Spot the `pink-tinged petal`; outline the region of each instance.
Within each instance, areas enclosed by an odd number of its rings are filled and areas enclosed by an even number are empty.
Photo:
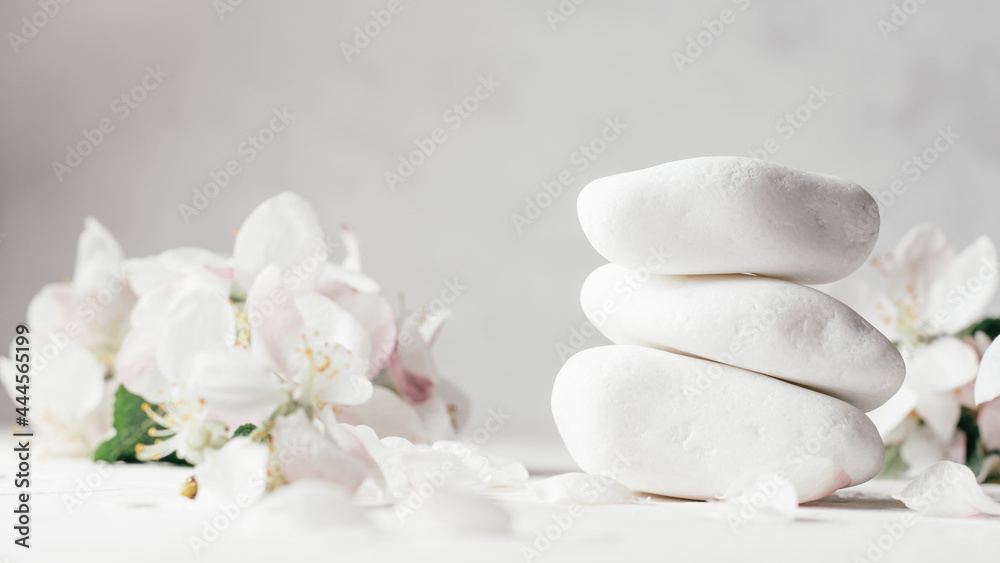
[[[942,391],[958,389],[975,378],[980,366],[978,352],[974,348],[956,337],[942,337],[923,348],[919,349],[907,365],[906,385],[921,393]]]
[[[160,372],[171,382],[183,386],[191,377],[193,360],[202,352],[220,352],[229,349],[234,342],[236,329],[233,311],[228,301],[217,294],[209,291],[197,290],[185,294],[167,314],[156,356]]]
[[[351,431],[352,427],[338,421],[332,409],[325,409],[319,412],[319,418],[327,435],[350,455],[364,466],[370,477],[381,479],[381,474],[379,466],[365,445],[364,441]]]
[[[983,404],[978,408],[977,421],[980,433],[980,438],[986,451],[996,450],[1000,450],[1000,398],[997,398]]]
[[[388,362],[390,356],[395,347],[397,332],[396,322],[394,312],[385,297],[379,294],[352,292],[335,298],[337,304],[357,320],[369,334],[371,352],[369,358],[369,364],[368,376],[372,379],[378,375]]]
[[[982,404],[993,400],[1000,396],[1000,344],[994,342],[989,348],[984,355],[981,362],[975,384],[975,400],[976,404]]]
[[[319,429],[300,410],[288,416],[278,418],[272,427],[273,448],[282,476],[290,483],[310,479],[318,479],[340,484],[353,494],[363,482],[368,473],[364,464],[353,457],[332,439]]]
[[[393,385],[400,394],[414,404],[418,404],[427,400],[434,395],[435,381],[424,375],[407,370],[402,360],[399,348],[390,355],[386,368]]]
[[[193,394],[203,400],[208,411],[234,427],[247,423],[258,424],[272,414],[278,406],[289,399],[288,393],[282,389],[274,374],[254,360],[250,354],[241,350],[198,354],[193,364],[191,381]]]
[[[342,264],[345,269],[355,272],[361,272],[362,268],[360,254],[360,247],[357,236],[347,224],[341,226],[340,233],[345,246],[346,254]]]
[[[76,303],[72,285],[65,283],[46,284],[32,299],[29,303],[26,316],[27,324],[33,332],[65,332],[70,321],[74,321],[76,317]]]
[[[115,239],[108,230],[95,219],[88,216],[84,222],[84,230],[78,239],[76,260],[73,277],[73,285],[78,295],[92,295],[103,289],[108,289],[112,279],[112,272],[122,267],[125,257],[123,251]]]
[[[981,514],[1000,515],[1000,504],[988,497],[979,485],[974,474],[967,466],[949,461],[941,461],[930,466],[901,491],[892,496],[904,503],[907,507],[929,516],[946,517],[967,517]]]
[[[917,412],[923,420],[927,428],[931,430],[940,443],[949,443],[955,434],[961,411],[961,407],[956,393],[949,391],[942,392],[929,392],[920,394],[916,407]]]
[[[941,333],[954,334],[982,319],[1000,287],[1000,278],[997,274],[997,248],[989,237],[984,236],[979,238],[957,256],[954,261],[941,271],[931,291],[921,316],[930,319],[941,315],[944,319],[940,326]]]
[[[214,289],[220,293],[228,295],[232,277],[232,268],[229,264],[229,259],[221,255],[204,249],[192,247],[181,247],[163,252],[157,255],[126,261],[125,266],[130,285],[138,296],[143,296],[188,276],[196,276],[209,285],[215,285]]]
[[[429,441],[424,430],[422,421],[411,404],[399,397],[395,392],[380,385],[375,385],[370,400],[364,403],[344,408],[337,418],[340,422],[353,425],[364,425],[370,427],[379,437],[396,436],[404,438],[411,442],[418,443],[425,443]]]
[[[306,330],[304,319],[291,296],[286,290],[280,276],[280,269],[272,264],[261,271],[248,293],[246,311],[251,330],[250,346],[253,353],[262,362],[287,375],[292,374],[293,368],[290,362],[295,356],[295,349],[303,347],[302,336]]]
[[[161,335],[161,327],[150,324],[144,324],[132,328],[123,342],[115,360],[115,373],[129,392],[136,394],[151,402],[159,402],[168,399],[169,383],[160,371],[156,359],[157,350]]]
[[[296,267],[302,268],[312,261],[322,262],[326,255],[326,244],[323,232],[314,209],[307,201],[294,193],[284,192],[263,202],[252,211],[238,231],[234,246],[233,263],[235,278],[244,288],[251,287],[258,274],[269,265],[277,265],[282,272],[294,272]]]

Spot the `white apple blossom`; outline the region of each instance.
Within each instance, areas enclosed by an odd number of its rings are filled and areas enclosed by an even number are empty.
[[[72,281],[48,284],[30,301],[27,313],[31,350],[31,424],[36,433],[37,448],[40,453],[55,455],[89,456],[111,430],[111,405],[117,382],[111,367],[129,327],[129,313],[136,299],[126,280],[123,268],[125,259],[123,251],[111,233],[94,218],[87,217],[77,245],[77,254]],[[11,396],[15,396],[14,344],[11,344],[11,359],[0,357],[0,380]]]
[[[853,308],[898,345],[906,361],[907,375],[902,387],[887,403],[869,414],[887,444],[900,444],[900,455],[909,468],[908,474],[913,476],[939,460],[965,461],[966,436],[957,429],[966,388],[976,379],[982,355],[990,339],[981,333],[967,340],[953,336],[982,319],[1000,286],[996,246],[989,237],[982,236],[960,253],[952,246],[941,229],[928,225],[920,225],[913,228],[885,258],[872,258],[871,264],[878,275],[873,279],[862,274],[820,288]]]

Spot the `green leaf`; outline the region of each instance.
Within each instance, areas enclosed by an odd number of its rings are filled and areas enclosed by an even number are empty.
[[[1000,318],[987,318],[974,324],[965,330],[958,334],[959,337],[971,336],[981,331],[994,340],[1000,335]]]
[[[249,436],[257,427],[251,423],[247,423],[242,425],[234,431],[233,437]]]
[[[95,461],[138,463],[143,462],[137,458],[135,449],[137,444],[152,445],[155,438],[149,435],[149,429],[163,429],[151,419],[141,407],[146,401],[141,397],[126,390],[123,386],[119,386],[115,396],[113,416],[113,425],[116,432],[115,436],[101,444],[96,450],[94,456]],[[187,466],[191,465],[172,453],[158,461]]]

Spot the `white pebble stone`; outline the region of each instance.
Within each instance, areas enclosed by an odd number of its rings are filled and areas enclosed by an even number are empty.
[[[619,345],[588,349],[573,356],[560,371],[553,388],[552,405],[555,422],[571,455],[585,472],[611,476],[633,490],[688,499],[722,498],[732,484],[749,475],[766,473],[784,476],[794,486],[800,503],[824,497],[843,487],[859,484],[873,478],[883,466],[883,445],[875,426],[861,411],[840,400],[749,371],[646,347]]]
[[[616,344],[636,344],[696,356],[776,377],[841,399],[867,412],[885,403],[901,387],[905,374],[905,364],[895,345],[845,304],[817,290],[787,281],[743,275],[689,276],[648,275],[611,264],[596,269],[584,283],[581,293],[582,309],[597,329]]]
[[[879,212],[877,202],[859,185],[833,176],[802,171],[756,159],[741,157],[703,157],[678,161],[598,179],[585,186],[578,199],[578,215],[585,234],[595,249],[609,261],[630,268],[646,266],[654,273],[688,275],[750,273],[813,284],[830,282],[844,278],[862,265],[874,247],[879,230]]]

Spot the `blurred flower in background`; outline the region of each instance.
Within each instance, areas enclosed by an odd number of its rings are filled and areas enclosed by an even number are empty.
[[[886,443],[887,457],[882,476],[913,476],[942,459],[967,464],[982,481],[1000,479],[997,469],[1000,456],[1000,400],[974,391],[1000,377],[1000,366],[992,367],[983,357],[1000,353],[1000,347],[989,348],[1000,332],[1000,319],[983,318],[1000,285],[996,244],[984,235],[959,253],[940,228],[930,225],[919,225],[910,230],[888,255],[871,259],[870,267],[844,280],[819,288],[855,309],[896,344],[906,361],[907,372],[903,387],[885,404],[869,414]]]
[[[124,253],[114,237],[94,218],[88,217],[78,241],[76,261],[72,281],[45,285],[29,303],[26,318],[30,333],[31,387],[30,419],[40,454],[89,456],[111,430],[111,404],[118,382],[112,367],[122,342],[129,330],[129,315],[136,299],[126,279]],[[16,397],[15,345],[12,341],[9,358],[0,358],[0,379],[11,397]]]

